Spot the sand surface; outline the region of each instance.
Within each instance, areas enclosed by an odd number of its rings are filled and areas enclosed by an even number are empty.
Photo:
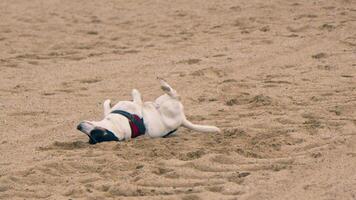
[[[326,199],[356,199],[356,0],[286,0],[216,1],[194,0],[92,0],[0,0],[0,199],[181,199],[186,200],[209,199]],[[156,80],[157,76],[163,77],[180,93],[188,118],[195,123],[218,125],[223,131],[219,134],[204,134],[181,128],[175,137],[157,139],[139,138],[126,142],[89,145],[87,137],[74,128],[82,120],[99,120],[102,115],[102,102],[109,97],[113,101],[130,99],[131,88],[140,89],[144,100],[152,100],[162,93]]]

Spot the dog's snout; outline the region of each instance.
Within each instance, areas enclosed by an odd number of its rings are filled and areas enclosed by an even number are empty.
[[[82,131],[83,128],[81,122],[78,126],[77,124],[77,130]]]

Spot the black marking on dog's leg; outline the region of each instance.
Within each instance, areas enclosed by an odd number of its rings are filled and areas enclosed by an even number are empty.
[[[161,89],[166,92],[170,92],[171,91],[170,87],[166,86],[161,86]]]

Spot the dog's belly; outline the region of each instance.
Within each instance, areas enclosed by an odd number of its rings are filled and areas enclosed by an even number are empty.
[[[142,114],[142,110],[141,106],[138,105],[130,101],[121,101],[116,104],[116,105],[112,107],[111,112],[115,110],[122,110],[130,113],[133,114],[137,115],[141,118],[143,117]]]
[[[142,112],[145,126],[146,128],[146,133],[151,137],[161,137],[161,133],[162,133],[166,130],[165,126],[162,121],[159,113],[156,108],[156,106],[154,103],[150,102],[145,102],[143,106]]]
[[[159,106],[155,103],[149,102],[144,103],[143,109],[142,110],[144,122],[146,127],[147,133],[150,137],[161,137],[165,135],[169,132],[173,130],[178,128],[181,124],[182,123],[182,119],[180,109],[179,111],[180,105],[172,106],[171,103],[175,104],[175,102],[171,102],[167,101],[166,102],[162,102]],[[167,107],[168,106],[174,110],[168,110]]]

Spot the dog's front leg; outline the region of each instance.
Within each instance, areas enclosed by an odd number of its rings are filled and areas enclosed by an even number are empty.
[[[111,104],[110,106],[111,102],[110,99],[106,99],[108,100],[105,100],[103,104],[104,110],[104,117],[108,115],[109,114],[111,109]]]
[[[134,89],[133,88],[132,93],[133,102],[141,106],[142,106],[143,103],[140,92],[136,89]]]

